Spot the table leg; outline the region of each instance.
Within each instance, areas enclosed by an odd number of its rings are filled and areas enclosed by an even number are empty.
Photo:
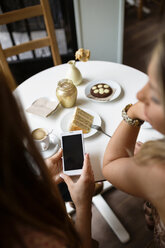
[[[113,212],[109,205],[106,202],[103,197],[102,198],[101,194],[100,194],[92,198],[92,202],[99,211],[100,213],[111,228],[118,238],[122,243],[126,243],[130,239],[130,235],[129,234]]]

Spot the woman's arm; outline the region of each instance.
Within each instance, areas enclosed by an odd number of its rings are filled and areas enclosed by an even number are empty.
[[[85,155],[85,156],[83,168],[82,173],[77,182],[75,182],[68,176],[64,174],[61,175],[67,185],[71,195],[71,197],[76,207],[76,219],[75,226],[78,232],[82,242],[83,246],[83,248],[87,248],[86,247],[90,248],[92,247],[91,240],[91,217],[92,219],[91,208],[92,198],[94,191],[94,178],[93,171],[92,171],[88,154]]]
[[[124,121],[122,121],[116,130],[113,136],[110,140],[108,144],[104,155],[103,166],[103,173],[107,180],[109,180],[113,185],[122,190],[137,196],[146,197],[146,192],[143,191],[143,185],[148,172],[148,168],[140,166],[136,163],[133,154],[136,142],[137,137],[140,129],[139,127],[132,126]],[[138,102],[138,103],[134,105],[129,109],[127,113],[130,118],[135,119],[145,119],[143,103]]]
[[[92,243],[91,224],[92,214],[91,209],[91,205],[83,208],[77,208],[76,211],[76,220],[75,225],[77,232],[78,232],[82,242],[84,248],[89,247],[87,248],[91,248],[92,247]]]
[[[62,163],[61,159],[62,155],[62,149],[60,149],[57,154],[46,160],[46,163],[56,183],[61,183],[62,179],[63,178],[68,187],[69,191],[70,191],[71,197],[76,207],[76,221],[75,226],[80,236],[84,248],[88,247],[88,248],[92,247],[91,242],[91,220],[92,216],[91,211],[91,206],[92,198],[94,191],[94,177],[90,162],[89,156],[87,153],[84,160],[84,163],[82,173],[77,182],[75,182],[68,176],[64,174],[60,174],[62,173]]]
[[[104,161],[103,166],[105,166],[110,162],[119,158],[125,157],[129,157],[130,154],[134,155],[133,154],[137,137],[140,129],[140,127],[132,126],[127,123],[123,120],[118,127],[115,132],[113,136],[110,140],[106,149],[104,156]],[[134,105],[128,110],[127,114],[130,118],[135,119],[139,118],[140,119],[145,118],[144,113],[143,115],[144,109],[144,107],[142,103],[139,102]]]

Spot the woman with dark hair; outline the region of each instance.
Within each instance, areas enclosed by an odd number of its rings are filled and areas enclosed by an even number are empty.
[[[91,201],[94,190],[94,178],[88,154],[85,156],[82,174],[75,183],[69,176],[62,174],[60,180],[62,149],[51,158],[44,162],[35,145],[32,138],[26,121],[6,83],[5,79],[0,70],[0,114],[1,118],[0,125],[0,224],[1,228],[0,235],[0,248],[12,247],[47,248],[53,248],[91,247]],[[59,183],[62,179],[66,182],[72,198],[76,207],[76,220],[74,226],[66,211],[65,206],[57,187],[55,183]],[[49,167],[47,168],[46,163]]]
[[[148,71],[149,80],[147,84],[138,92],[137,97],[139,101],[135,105],[128,104],[122,111],[123,120],[115,132],[112,138],[109,142],[104,155],[103,170],[104,176],[116,187],[135,196],[144,198],[152,204],[147,204],[151,209],[151,213],[153,217],[154,225],[154,240],[151,247],[165,247],[165,137],[159,140],[151,141],[144,143],[136,154],[133,154],[140,127],[144,120],[148,121],[154,129],[165,135],[165,34],[163,34],[159,40],[154,50],[149,64]]]

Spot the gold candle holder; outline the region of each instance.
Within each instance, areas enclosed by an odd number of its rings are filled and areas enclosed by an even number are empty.
[[[56,95],[58,99],[62,106],[66,108],[70,108],[74,106],[76,102],[77,96],[77,89],[73,83],[72,80],[67,79],[63,79],[59,81],[56,90]]]

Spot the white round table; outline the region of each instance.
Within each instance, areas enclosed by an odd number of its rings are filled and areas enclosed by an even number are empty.
[[[141,89],[147,81],[148,79],[147,75],[135,69],[121,64],[99,61],[89,61],[87,62],[77,62],[76,65],[81,72],[83,79],[82,84],[77,87],[78,91],[78,96],[76,105],[96,112],[101,117],[102,123],[102,127],[108,134],[112,135],[122,119],[121,112],[127,103],[136,103],[136,92]],[[56,66],[38,73],[25,81],[17,87],[14,93],[15,97],[20,99],[24,110],[25,110],[37,99],[41,97],[48,97],[57,99],[55,94],[58,81],[64,78],[68,69],[69,64],[61,64],[63,65]],[[112,101],[103,103],[91,101],[90,99],[86,98],[84,91],[87,84],[92,80],[97,80],[100,82],[103,80],[111,80],[116,82],[120,85],[122,90],[120,96],[116,99]],[[104,152],[109,139],[109,138],[102,133],[97,133],[90,137],[85,139],[84,138],[85,147],[85,151],[89,153],[96,181],[104,180],[101,169]],[[92,201],[95,205],[121,242],[126,243],[130,238],[128,233],[120,222],[104,199],[101,195],[96,195]],[[62,131],[60,125],[61,120],[71,109],[64,108],[60,106],[54,114],[49,117],[44,118],[25,112],[29,124],[32,129],[40,127],[50,128],[53,129],[55,134],[60,138],[60,134]],[[150,139],[161,137],[159,133],[150,128],[141,128],[138,139],[143,142]],[[104,181],[104,190],[112,186],[110,183]]]
[[[108,134],[112,135],[117,127],[121,120],[121,110],[127,103],[136,103],[136,94],[138,90],[142,88],[148,79],[147,75],[135,69],[121,64],[99,61],[89,61],[87,62],[77,62],[76,65],[82,73],[83,80],[82,84],[77,87],[78,92],[78,96],[76,105],[83,108],[89,109],[97,113],[101,117],[102,123],[102,127]],[[64,78],[68,69],[69,64],[63,64],[43,71],[29,78],[16,88],[14,93],[21,101],[24,111],[37,99],[41,97],[48,97],[56,99],[56,89],[58,81]],[[95,102],[86,97],[84,91],[87,83],[94,80],[112,80],[118,83],[121,87],[121,93],[118,98],[108,102]],[[98,132],[89,138],[84,139],[85,147],[85,151],[89,152],[96,182],[104,179],[101,170],[103,157],[106,146],[109,140],[109,138],[102,133]],[[41,117],[25,112],[29,124],[32,129],[40,127],[51,128],[53,129],[55,134],[60,138],[60,134],[62,131],[60,125],[61,119],[72,109],[68,108],[64,108],[60,106],[54,114],[46,118]],[[146,129],[142,128],[138,139],[143,142],[149,139],[153,139],[159,137],[159,134],[154,130],[150,128]]]

